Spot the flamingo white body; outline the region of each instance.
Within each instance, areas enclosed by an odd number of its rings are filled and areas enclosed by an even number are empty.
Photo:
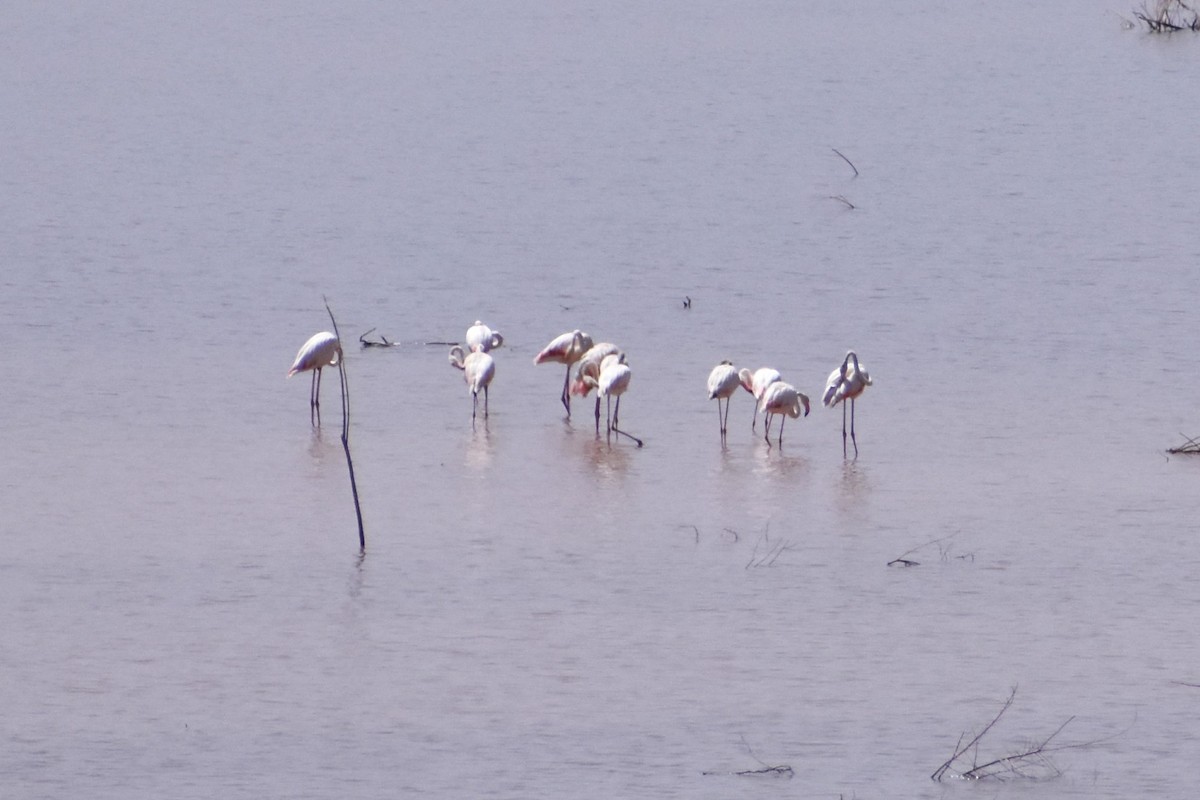
[[[743,368],[739,373],[739,379],[743,388],[754,396],[755,400],[754,414],[752,418],[752,430],[756,430],[757,417],[760,410],[761,400],[766,389],[769,385],[782,379],[780,371],[767,367],[763,367],[751,373],[749,369]]]
[[[723,438],[727,431],[727,420],[729,408],[729,401],[732,396],[741,385],[739,373],[730,361],[725,360],[711,370],[707,381],[708,395],[709,400],[716,399],[717,403],[720,426],[720,432]],[[723,416],[721,412],[721,399],[725,400],[725,409]]]
[[[598,384],[601,362],[607,356],[621,353],[619,347],[612,343],[603,342],[594,345],[584,353],[575,365],[575,379],[570,382],[569,391],[571,395],[587,396]],[[597,433],[600,414],[600,399],[597,393],[594,414]]]
[[[765,428],[764,437],[769,444],[769,431],[773,416],[782,416],[778,437],[778,443],[782,445],[782,431],[787,417],[798,418],[802,415],[807,416],[810,410],[809,398],[795,389],[792,385],[782,381],[774,381],[766,387],[760,402],[765,416]]]
[[[311,336],[300,349],[292,366],[287,375],[288,378],[300,372],[309,371],[313,373],[310,389],[310,421],[319,425],[319,398],[321,371],[324,367],[337,365],[341,357],[342,350],[337,336],[333,332],[324,331]]]
[[[503,344],[503,337],[498,331],[494,331],[480,320],[476,320],[472,326],[468,328],[465,338],[467,345],[467,350],[472,352],[477,351],[488,352],[499,347]]]
[[[631,380],[631,369],[626,363],[624,354],[614,354],[603,357],[597,383],[598,397],[604,397],[606,401],[606,422],[607,430],[611,431],[619,428],[618,422],[620,398],[627,390]],[[615,409],[612,403],[614,396],[616,400]]]
[[[493,357],[483,351],[473,351],[466,355],[460,346],[454,346],[449,353],[450,364],[463,371],[466,384],[473,398],[473,406],[472,419],[476,419],[478,395],[482,390],[485,400],[485,419],[488,415],[488,389],[494,377],[495,371],[495,363]]]
[[[823,397],[823,406],[832,407],[841,403],[843,407],[843,445],[844,457],[847,453],[846,438],[846,405],[850,405],[850,436],[857,458],[858,452],[854,428],[854,408],[856,399],[868,386],[872,385],[872,380],[865,368],[861,366],[855,352],[851,349],[846,355],[841,365],[830,374]]]
[[[533,360],[534,365],[545,363],[559,363],[567,365],[561,397],[561,401],[569,418],[570,414],[570,395],[568,391],[571,373],[571,367],[594,345],[591,336],[579,330],[575,330],[560,335],[554,339],[535,356]]]

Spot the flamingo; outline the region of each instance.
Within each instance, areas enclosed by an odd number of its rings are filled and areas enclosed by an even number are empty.
[[[769,434],[770,425],[773,416],[778,415],[782,416],[777,443],[782,446],[782,431],[787,417],[800,418],[802,409],[804,417],[808,415],[810,410],[809,398],[795,389],[792,385],[781,381],[776,381],[767,386],[763,394],[761,403],[765,416],[765,429],[764,438],[770,445]]]
[[[494,331],[477,319],[472,326],[468,328],[465,338],[468,351],[475,351],[488,352],[499,347],[503,344],[503,338],[498,331]]]
[[[636,442],[639,448],[643,444],[641,440],[619,429],[618,421],[620,398],[627,390],[631,379],[631,370],[623,353],[605,356],[601,364],[597,386],[598,397],[605,397],[607,410],[606,429],[608,433],[615,431],[620,434],[624,434]],[[612,402],[612,397],[618,398],[614,408]]]
[[[727,431],[727,420],[730,399],[740,385],[740,377],[738,372],[730,361],[724,360],[710,372],[707,383],[708,393],[708,399],[717,399],[721,438],[725,438]],[[721,413],[721,399],[725,399],[725,410],[723,417]]]
[[[587,396],[590,391],[597,386],[601,367],[601,362],[607,356],[621,353],[619,347],[612,343],[603,342],[594,345],[583,354],[576,364],[575,380],[570,383],[569,392],[573,395]],[[600,414],[600,399],[597,393],[594,413],[597,433]]]
[[[858,452],[854,429],[854,411],[856,398],[864,391],[866,387],[872,385],[872,380],[867,372],[860,364],[856,353],[852,350],[846,354],[841,366],[830,373],[823,397],[823,406],[832,407],[839,403],[843,403],[843,452],[846,457],[846,400],[850,402],[850,438],[853,443],[857,459]]]
[[[781,375],[777,370],[767,367],[762,367],[752,373],[746,367],[739,371],[739,379],[743,388],[754,396],[756,402],[752,419],[752,430],[756,430],[756,424],[762,397],[767,387],[771,384],[781,380]]]
[[[463,371],[465,380],[473,398],[473,406],[472,421],[476,419],[478,393],[482,390],[485,397],[485,420],[488,415],[488,388],[495,374],[495,365],[493,357],[482,351],[475,351],[465,354],[461,346],[456,345],[449,351],[449,361],[451,365]]]
[[[289,378],[298,372],[313,371],[312,382],[310,388],[310,422],[315,426],[319,425],[319,398],[321,371],[324,367],[337,365],[342,357],[342,349],[337,336],[333,332],[324,331],[314,335],[301,347],[291,368],[287,375]]]
[[[554,339],[534,357],[533,364],[538,364],[552,362],[566,364],[566,372],[562,391],[561,400],[567,413],[570,418],[570,397],[568,390],[571,368],[593,344],[591,336],[577,329],[573,331],[562,334]]]

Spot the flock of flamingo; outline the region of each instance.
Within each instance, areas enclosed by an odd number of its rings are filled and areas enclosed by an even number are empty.
[[[595,412],[596,430],[599,434],[600,399],[606,402],[606,434],[624,435],[641,447],[642,441],[619,428],[620,397],[628,390],[632,375],[624,353],[612,342],[594,343],[591,336],[577,329],[557,336],[534,357],[533,364],[558,363],[567,367],[560,399],[570,418],[572,396],[584,396],[596,391]],[[785,419],[809,415],[810,399],[784,380],[778,371],[765,366],[753,372],[745,368],[739,370],[729,361],[723,361],[711,370],[707,383],[709,401],[716,399],[722,442],[726,441],[729,401],[739,387],[754,395],[755,405],[752,430],[756,430],[758,413],[765,415],[764,438],[770,444],[770,431],[774,416],[781,417],[776,441],[781,444]],[[449,363],[461,371],[472,398],[472,421],[477,418],[479,393],[483,394],[485,419],[488,414],[488,388],[495,375],[495,361],[490,352],[501,346],[504,340],[501,334],[478,320],[466,330],[465,347],[455,344],[449,352]],[[830,373],[821,402],[826,408],[843,405],[843,454],[847,455],[847,405],[849,409],[849,440],[858,456],[854,425],[855,399],[873,382],[854,351],[848,351],[841,365]],[[319,426],[319,400],[321,369],[337,365],[343,355],[337,335],[326,331],[315,334],[300,349],[287,377],[306,371],[313,373],[310,391],[310,421]]]

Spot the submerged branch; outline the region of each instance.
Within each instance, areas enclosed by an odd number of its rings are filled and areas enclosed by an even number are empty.
[[[856,167],[845,155],[835,148],[831,148],[835,154],[836,154],[841,158],[851,167],[854,172],[854,177],[859,177],[859,172]]]
[[[1178,447],[1168,448],[1167,452],[1170,454],[1200,454],[1200,437],[1188,437],[1182,433],[1180,434],[1186,441]]]
[[[347,462],[358,528],[360,547],[360,552],[365,552],[365,534],[354,469],[349,443],[350,419],[350,411],[349,392],[344,357],[339,357],[337,364],[341,383],[341,389],[343,420],[341,438]],[[340,335],[335,318],[326,298],[322,298],[334,329],[334,333],[338,339],[340,352]]]
[[[930,540],[903,553],[891,561],[887,562],[887,566],[900,566],[907,567],[918,566],[921,562],[909,559],[906,557],[930,545],[939,545],[939,552],[943,561],[948,559],[949,549],[941,547],[941,543],[945,542],[957,536],[959,531],[945,536]],[[974,556],[969,556],[972,560]]]
[[[1015,685],[1000,709],[986,726],[977,734],[964,744],[965,732],[961,734],[951,757],[931,774],[931,779],[940,782],[948,775],[965,780],[997,779],[1002,780],[1008,776],[1038,779],[1058,777],[1062,773],[1048,756],[1053,753],[1074,749],[1085,749],[1110,740],[1126,731],[1122,731],[1111,736],[1081,742],[1054,744],[1055,740],[1070,723],[1075,720],[1075,716],[1069,717],[1047,736],[1018,751],[980,761],[979,754],[983,739],[998,723],[1014,702],[1017,687]],[[965,758],[969,752],[970,758]]]
[[[359,335],[359,340],[363,348],[372,347],[393,347],[398,346],[398,343],[388,341],[384,335],[380,335],[380,341],[373,341],[365,338],[377,329],[373,328]]]
[[[1200,13],[1182,0],[1156,0],[1152,11],[1147,0],[1140,9],[1133,12],[1134,17],[1143,22],[1151,33],[1168,33],[1185,30],[1200,31]]]
[[[795,775],[792,767],[786,764],[772,765],[768,764],[757,757],[753,750],[746,741],[744,735],[741,738],[742,743],[750,757],[760,764],[760,768],[724,772],[712,771],[704,771],[700,774],[707,776],[720,775],[727,775],[743,777],[750,776],[768,776],[785,777],[790,779]]]

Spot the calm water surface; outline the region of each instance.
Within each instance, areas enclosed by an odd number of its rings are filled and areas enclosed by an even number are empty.
[[[1200,207],[1194,107],[1200,40],[1124,29],[1125,7],[1038,4],[870,3],[836,10],[791,3],[341,3],[45,5],[3,11],[1,333],[6,343],[0,458],[0,607],[4,614],[0,793],[17,797],[947,797],[1192,797],[1200,784],[1197,495],[1200,464],[1163,451],[1198,433],[1195,208]],[[842,459],[839,413],[817,408],[771,448],[749,431],[750,396],[736,396],[725,448],[702,387],[713,364],[772,365],[813,398],[850,346],[876,379],[857,407],[860,458]],[[624,346],[635,375],[620,418],[647,446],[596,438],[587,402],[563,419],[560,367],[531,364],[552,336],[577,327]],[[359,555],[333,391],[327,378],[324,430],[308,426],[305,377],[283,380],[298,344],[327,325],[326,296],[349,344],[371,327],[400,346],[347,352],[354,452],[369,546]],[[993,758],[1069,724],[1060,741],[1104,743],[1054,754],[1060,778],[979,785],[929,781],[964,731],[979,731],[1016,685],[1016,702],[979,752]],[[470,427],[470,400],[438,341],[456,341],[477,317],[504,332],[487,421]],[[791,780],[729,773],[786,763]]]

